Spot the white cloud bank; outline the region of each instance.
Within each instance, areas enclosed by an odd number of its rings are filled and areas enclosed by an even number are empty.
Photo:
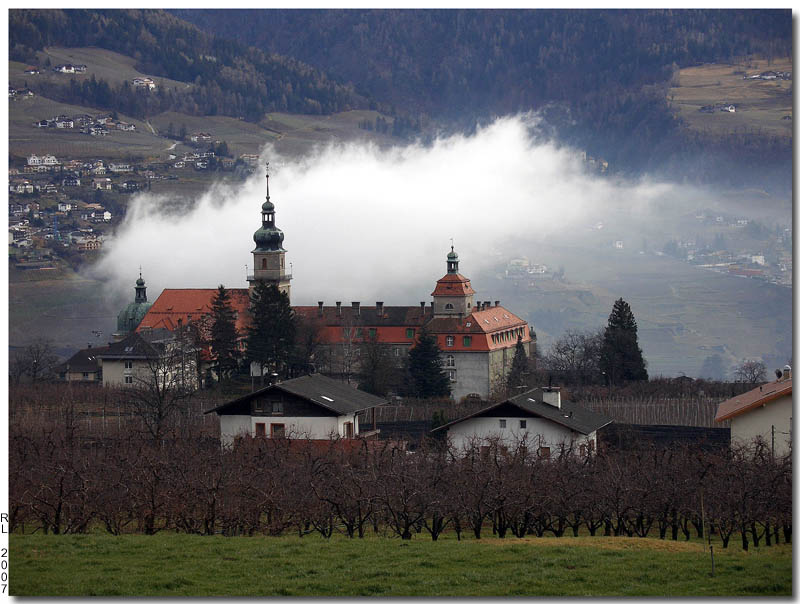
[[[458,135],[439,139],[432,146],[413,145],[388,150],[361,143],[326,146],[301,159],[284,157],[267,147],[260,157],[271,162],[270,194],[276,208],[276,225],[284,231],[288,262],[293,263],[292,300],[294,304],[359,300],[368,305],[379,299],[389,304],[414,304],[428,299],[436,280],[443,275],[451,236],[461,260],[461,272],[471,276],[491,260],[489,251],[511,238],[541,238],[557,232],[568,234],[604,207],[639,213],[665,199],[673,188],[666,185],[619,183],[586,175],[578,152],[539,141],[530,133],[536,119],[528,115],[499,119],[469,136]],[[152,301],[163,288],[214,287],[223,282],[228,288],[247,287],[245,265],[252,269],[253,232],[260,226],[260,208],[266,193],[263,169],[240,186],[215,186],[186,210],[176,210],[176,200],[149,194],[136,195],[114,240],[108,244],[94,272],[129,299],[141,264]]]

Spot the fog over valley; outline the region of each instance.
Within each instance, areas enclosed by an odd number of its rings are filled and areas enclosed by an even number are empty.
[[[682,292],[663,310],[649,303],[645,274],[684,284],[694,276],[710,290],[732,282],[736,291],[785,289],[785,293],[764,296],[791,322],[791,289],[716,274],[661,255],[665,242],[705,236],[698,213],[721,212],[735,203],[738,214],[762,221],[766,227],[791,226],[790,203],[772,200],[754,206],[743,193],[733,200],[727,193],[644,178],[628,182],[591,171],[580,150],[558,146],[540,136],[538,117],[528,114],[499,119],[471,134],[440,137],[431,144],[384,148],[365,143],[329,144],[301,157],[283,155],[268,145],[261,153],[262,167],[242,185],[217,184],[192,203],[145,193],[134,196],[124,221],[88,276],[106,282],[108,298],[121,303],[131,297],[140,265],[152,302],[164,288],[246,287],[246,270],[252,270],[253,233],[260,225],[260,207],[266,196],[263,162],[270,162],[270,193],[292,273],[293,305],[358,301],[370,306],[378,299],[391,306],[428,302],[436,280],[445,273],[445,257],[452,239],[461,261],[460,272],[470,278],[480,300],[502,299],[505,306],[531,323],[540,336],[540,349],[566,330],[603,326],[614,298],[626,297],[639,321],[642,346],[652,374],[697,374],[705,346],[732,361],[739,356],[760,357],[778,352],[760,349],[777,338],[772,320],[750,322],[751,348],[717,334],[713,325],[684,342],[685,328],[670,328],[671,340],[666,343],[663,327],[708,312],[720,326],[753,310],[726,303],[715,310]],[[519,257],[564,276],[560,281],[516,282],[508,276],[508,262]],[[587,290],[576,308],[573,297],[576,287]],[[546,297],[548,306],[561,309],[561,318],[541,307]]]

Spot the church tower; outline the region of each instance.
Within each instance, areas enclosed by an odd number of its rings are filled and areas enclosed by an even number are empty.
[[[447,274],[437,281],[436,289],[432,293],[433,299],[434,317],[465,317],[473,312],[473,297],[475,293],[471,286],[470,280],[458,273],[459,265],[458,255],[451,244],[451,250],[447,255]]]
[[[152,304],[147,301],[146,286],[140,270],[139,277],[135,283],[135,299],[118,313],[116,333],[111,334],[115,341],[119,341],[123,339],[137,328]]]
[[[261,211],[262,219],[262,225],[254,234],[253,238],[256,246],[252,252],[253,256],[253,274],[248,275],[249,288],[251,293],[257,282],[262,282],[275,285],[282,292],[290,296],[290,285],[291,275],[286,273],[285,266],[285,257],[286,251],[282,246],[284,234],[275,224],[275,205],[270,201],[269,188],[269,164],[267,164],[267,195]]]

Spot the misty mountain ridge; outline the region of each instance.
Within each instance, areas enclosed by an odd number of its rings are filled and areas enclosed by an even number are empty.
[[[662,175],[682,182],[715,182],[737,186],[757,181],[773,191],[790,191],[791,141],[737,128],[721,138],[688,128],[668,100],[667,90],[679,68],[712,62],[743,63],[755,56],[771,58],[791,55],[791,11],[787,10],[212,10],[183,9],[170,11],[208,31],[269,51],[293,56],[352,86],[360,93],[391,108],[391,114],[408,114],[449,131],[467,129],[498,116],[539,109],[559,140],[606,161],[614,173]]]
[[[497,117],[535,110],[544,117],[554,138],[608,164],[608,172],[626,175],[650,174],[683,182],[759,187],[786,195],[791,189],[791,137],[770,136],[756,128],[735,128],[720,137],[688,127],[669,100],[667,91],[679,68],[709,62],[745,63],[755,56],[771,58],[791,55],[791,10],[491,10],[99,10],[75,10],[13,10],[9,12],[10,58],[33,62],[37,51],[49,45],[101,47],[134,57],[139,71],[189,84],[142,95],[129,87],[90,82],[76,87],[70,83],[35,91],[59,101],[115,110],[140,119],[170,110],[195,115],[227,115],[258,123],[270,111],[324,115],[352,109],[377,109],[390,120],[365,123],[364,128],[386,129],[399,138],[434,141],[436,133],[469,132]]]

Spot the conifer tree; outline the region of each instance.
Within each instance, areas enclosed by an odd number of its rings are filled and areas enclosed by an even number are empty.
[[[247,359],[259,366],[262,385],[265,371],[285,374],[287,363],[293,347],[296,328],[294,320],[294,313],[287,294],[278,290],[275,285],[259,282],[251,293],[250,308],[250,325],[247,331]]]
[[[507,388],[510,396],[520,393],[520,386],[526,386],[528,364],[528,360],[524,345],[522,341],[522,337],[518,336],[517,342],[515,348],[515,353],[512,362],[511,368],[506,379]]]
[[[638,343],[637,325],[633,314],[627,302],[620,298],[614,303],[603,338],[603,346],[601,354],[601,368],[605,372],[609,384],[620,384],[626,381],[646,381],[648,377],[645,361]]]
[[[221,283],[211,304],[211,344],[212,352],[215,358],[215,366],[219,381],[228,380],[233,374],[238,366],[239,352],[237,344],[237,334],[235,326],[235,313],[231,305],[230,293]]]
[[[411,382],[410,387],[411,394],[419,398],[444,397],[449,396],[451,391],[449,378],[442,367],[441,351],[434,336],[430,334],[423,328],[420,332],[419,339],[414,347],[408,353],[408,370]]]

